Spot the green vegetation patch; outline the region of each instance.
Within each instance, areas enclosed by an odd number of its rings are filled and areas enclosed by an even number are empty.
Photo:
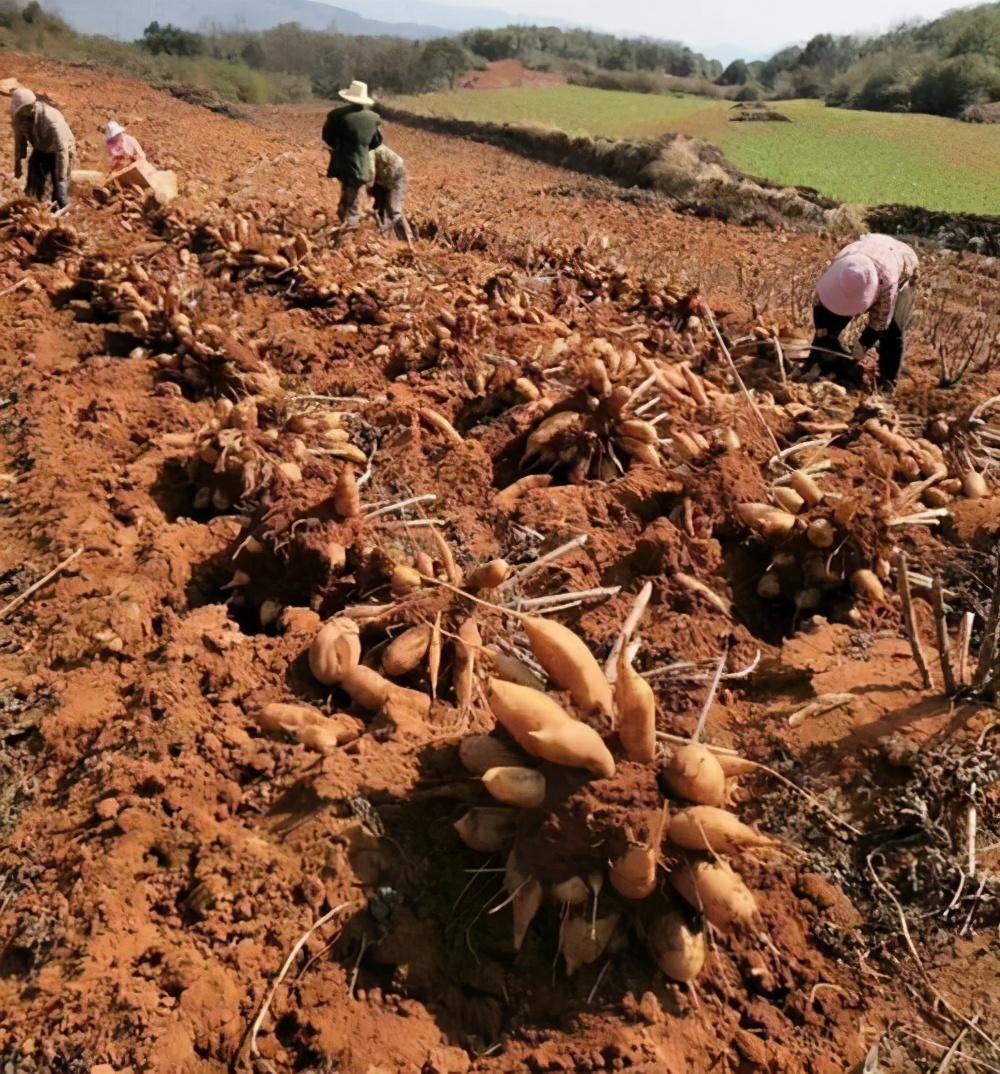
[[[810,186],[839,199],[860,204],[906,203],[944,211],[996,214],[1000,211],[1000,124],[972,124],[926,115],[867,112],[829,108],[814,100],[776,102],[773,106],[794,121],[790,123],[730,123],[732,103],[689,96],[665,96],[606,91],[576,86],[545,86],[494,90],[449,92],[394,99],[395,105],[425,114],[481,121],[546,124],[569,132],[612,138],[651,138],[670,130],[717,143],[736,166],[749,173],[783,183]]]

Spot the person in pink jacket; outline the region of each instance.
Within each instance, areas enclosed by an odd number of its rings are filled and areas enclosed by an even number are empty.
[[[105,126],[105,147],[109,160],[110,172],[112,176],[146,159],[145,152],[139,142],[132,136],[116,121],[112,120]]]
[[[820,364],[858,386],[862,383],[863,371],[857,359],[874,347],[878,355],[877,387],[891,391],[895,387],[905,359],[906,333],[912,318],[919,264],[915,251],[908,245],[887,235],[867,234],[839,251],[817,283],[814,303],[815,355]],[[859,337],[860,351],[853,360],[847,355],[839,339],[853,319],[866,313],[869,321]],[[824,350],[844,354],[844,359],[830,361]]]

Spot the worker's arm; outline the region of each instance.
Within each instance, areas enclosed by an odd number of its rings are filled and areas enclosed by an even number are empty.
[[[20,178],[22,174],[22,162],[27,152],[27,139],[25,135],[19,128],[15,126],[14,131],[14,174],[16,178]]]
[[[370,150],[374,150],[380,147],[383,143],[383,135],[381,125],[381,120],[377,118],[376,125],[369,147]]]
[[[894,281],[881,287],[878,297],[869,314],[868,326],[862,334],[862,341],[864,344],[866,335],[871,332],[879,334],[887,330],[892,320],[899,288],[898,282]]]
[[[135,165],[146,160],[146,155],[140,143],[133,137],[126,135],[123,147],[124,151],[119,166],[127,168]]]

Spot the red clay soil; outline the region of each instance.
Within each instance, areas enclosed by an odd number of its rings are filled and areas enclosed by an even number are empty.
[[[560,73],[529,69],[518,59],[507,59],[489,63],[484,71],[472,69],[458,80],[458,89],[494,89],[528,87],[565,84],[567,78]]]
[[[985,611],[999,500],[954,497],[944,527],[887,527],[920,476],[865,429],[863,398],[781,383],[762,310],[802,311],[833,239],[734,228],[672,214],[650,200],[478,145],[392,128],[387,138],[409,161],[415,250],[377,238],[367,222],[356,243],[333,250],[328,227],[336,200],[318,137],[322,108],[263,109],[253,123],[223,118],[107,73],[6,55],[3,71],[58,99],[79,137],[82,167],[98,163],[98,125],[112,115],[131,127],[154,159],[182,175],[183,195],[168,211],[83,188],[61,221],[21,204],[11,179],[0,179],[0,420],[0,605],[81,549],[63,570],[0,619],[0,1054],[7,1071],[178,1074],[315,1071],[362,1074],[554,1071],[795,1072],[894,1071],[934,1070],[959,1037],[951,1071],[1000,1067],[996,773],[992,706],[942,697],[930,610],[918,581],[917,618],[937,687],[921,688],[889,578],[883,599],[856,599],[846,579],[859,566],[880,571],[897,544],[918,573],[943,572],[954,629],[966,608]],[[753,673],[722,681],[704,737],[777,770],[741,776],[729,789],[733,810],[778,841],[732,857],[760,910],[749,927],[710,932],[708,964],[694,985],[671,983],[648,954],[647,916],[670,898],[662,871],[653,898],[635,906],[597,882],[586,912],[618,923],[600,956],[567,977],[559,949],[560,909],[546,896],[518,952],[503,889],[504,858],[464,847],[452,824],[490,800],[455,755],[462,734],[494,727],[479,685],[464,708],[449,636],[435,703],[419,666],[379,708],[313,678],[305,656],[322,619],[367,609],[360,636],[370,663],[400,626],[442,619],[447,636],[475,612],[485,644],[524,647],[518,619],[436,584],[415,590],[400,564],[442,577],[449,549],[462,572],[499,556],[520,567],[582,532],[590,541],[489,602],[620,585],[617,594],[556,613],[604,661],[642,584],[653,584],[637,667],[696,663],[653,679],[662,734],[691,735],[717,658]],[[549,800],[518,818],[522,865],[548,887],[560,854],[599,879],[614,845],[647,837],[662,793],[654,769],[625,762],[608,723],[596,724],[620,759],[615,780],[548,764]],[[524,473],[526,441],[547,411],[600,406],[579,364],[608,344],[631,392],[649,367],[692,376],[669,390],[655,460],[641,461],[615,424],[559,441],[545,461],[553,481],[508,504],[496,494]],[[839,542],[820,558],[801,527],[777,547],[750,529],[736,507],[771,495],[774,448],[817,438],[816,422],[840,435],[825,482]],[[895,405],[898,431],[913,439],[940,412],[961,417],[997,388],[987,372],[941,392],[931,349],[920,341]],[[269,701],[351,714],[345,745],[320,750],[254,716]],[[926,253],[932,294],[975,293],[976,263]],[[708,328],[706,300],[719,318],[768,428],[748,406]],[[596,452],[617,457],[623,473],[599,478],[573,470],[581,452]],[[360,517],[335,495],[350,464],[362,481]],[[968,805],[977,805],[977,875],[967,876]],[[829,694],[852,696],[800,722],[788,716]],[[411,496],[435,495],[411,515],[372,513]],[[706,437],[705,454],[677,456],[684,432]],[[767,572],[785,588],[768,604],[757,593]],[[967,439],[942,457],[964,464]]]

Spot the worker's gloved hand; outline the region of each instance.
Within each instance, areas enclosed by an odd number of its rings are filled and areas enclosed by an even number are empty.
[[[874,346],[878,341],[880,337],[880,333],[869,326],[864,329],[859,337],[859,341],[862,347],[867,350]]]

